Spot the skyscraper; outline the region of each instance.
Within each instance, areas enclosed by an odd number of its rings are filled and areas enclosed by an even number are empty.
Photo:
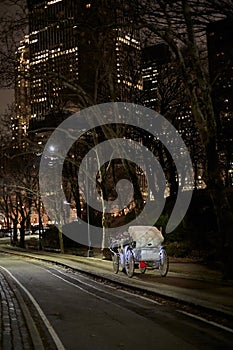
[[[164,44],[156,44],[158,45],[149,46],[142,49],[142,68],[143,90],[143,104],[147,107],[152,109],[156,109],[157,103],[159,79],[159,76],[163,68],[170,60],[170,55],[168,46]]]
[[[30,75],[31,85],[30,92],[31,118],[35,118],[38,120],[43,120],[47,114],[54,110],[62,109],[66,103],[65,92],[65,86],[61,82],[65,79],[70,83],[76,82],[78,75],[78,47],[77,38],[74,34],[75,30],[74,11],[74,2],[69,2],[71,6],[65,6],[68,1],[58,0],[44,1],[46,0],[28,0],[29,14],[29,41],[30,63]]]
[[[21,42],[16,53],[17,68],[16,73],[15,96],[15,116],[12,122],[12,134],[15,147],[19,146],[22,147],[24,146],[25,138],[27,129],[29,125],[30,113],[30,90],[29,57],[29,37],[27,34]]]
[[[125,24],[129,17],[127,6],[120,1],[86,0],[28,0],[29,14],[29,41],[30,63],[30,94],[31,118],[38,120],[44,120],[46,116],[51,115],[56,111],[73,110],[97,103],[117,100],[132,101],[136,93],[142,89],[140,70],[140,44],[138,34],[127,29]]]

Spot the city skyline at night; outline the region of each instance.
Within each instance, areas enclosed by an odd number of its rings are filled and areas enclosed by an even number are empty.
[[[141,213],[147,225],[161,226],[172,252],[189,257],[196,256],[222,263],[226,276],[232,276],[233,266],[232,250],[233,202],[232,190],[233,186],[233,73],[232,40],[233,6],[230,0],[143,1],[139,0],[2,0],[5,9],[0,14],[0,29],[2,40],[0,47],[0,88],[14,89],[15,94],[11,109],[1,115],[0,213],[3,219],[3,226],[13,232],[12,244],[25,248],[25,232],[31,225],[40,227],[40,246],[42,237],[41,230],[46,225],[59,225],[58,247],[64,252],[63,234],[71,232],[69,224],[74,221],[74,232],[88,238],[88,252],[91,247],[91,235],[95,233],[104,255],[111,235],[110,228],[118,230],[136,220],[139,224]],[[186,211],[172,232],[166,230],[180,204],[186,203]],[[5,90],[0,100],[11,99],[10,90]],[[83,233],[75,227],[85,221]],[[152,217],[143,211],[148,204]],[[159,207],[158,217],[152,216]]]
[[[130,89],[142,89],[140,77],[135,79],[136,71],[139,70],[140,42],[136,39],[135,35],[120,27],[123,26],[122,8],[118,6],[113,7],[101,5],[101,1],[86,3],[82,1],[41,1],[29,1],[29,47],[30,61],[29,65],[30,75],[30,99],[31,113],[30,118],[35,118],[39,121],[44,119],[46,115],[59,110],[68,110],[74,106],[77,110],[83,107],[78,100],[75,91],[80,87],[91,101],[98,103],[112,99],[125,100],[129,99]],[[108,20],[111,25],[116,22],[119,29],[112,29],[107,31],[98,29],[100,19],[105,24]],[[90,23],[93,27],[97,26],[97,30],[90,28]]]

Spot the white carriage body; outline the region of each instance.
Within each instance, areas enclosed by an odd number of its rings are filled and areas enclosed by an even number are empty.
[[[119,269],[119,264],[124,269],[129,277],[132,277],[134,272],[135,266],[141,270],[141,274],[145,272],[147,268],[152,269],[159,269],[161,276],[166,276],[168,271],[169,264],[167,255],[165,250],[161,245],[164,240],[164,238],[160,230],[152,226],[130,226],[127,231],[122,233],[112,241],[110,248],[113,255],[113,268],[115,273],[118,273]]]
[[[147,261],[145,262],[154,261],[158,261],[160,258],[160,248],[156,247],[154,248],[135,248],[134,251],[135,261]]]
[[[128,228],[128,232],[133,242],[135,242],[134,251],[135,261],[158,261],[160,257],[159,252],[160,254],[160,247],[164,239],[164,238],[160,230],[155,227],[149,226],[132,226]]]

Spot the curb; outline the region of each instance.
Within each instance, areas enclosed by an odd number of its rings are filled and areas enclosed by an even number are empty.
[[[20,308],[24,317],[29,334],[33,345],[33,349],[36,350],[45,350],[45,348],[41,339],[39,332],[35,323],[32,317],[28,307],[25,302],[23,297],[22,297],[21,293],[15,286],[8,274],[3,271],[1,271],[14,294],[20,306]]]
[[[36,256],[32,253],[22,252],[16,251],[12,251],[5,249],[0,248],[0,251],[9,254],[27,257],[33,259],[55,264],[84,274],[93,278],[108,282],[122,287],[135,292],[147,294],[147,295],[163,299],[167,299],[169,301],[177,303],[181,303],[187,306],[193,307],[200,311],[213,313],[217,316],[223,317],[227,319],[232,320],[233,314],[229,309],[224,308],[209,302],[199,299],[193,296],[188,296],[183,294],[175,295],[183,291],[179,287],[175,287],[177,292],[171,291],[168,286],[164,287],[165,286],[154,287],[147,285],[140,286],[134,284],[134,280],[128,279],[128,281],[124,281],[119,279],[114,278],[115,274],[111,276],[107,275],[106,273],[94,272],[89,271],[80,267],[76,267],[69,265],[69,261],[65,262],[58,261],[51,257],[51,259],[41,256]]]

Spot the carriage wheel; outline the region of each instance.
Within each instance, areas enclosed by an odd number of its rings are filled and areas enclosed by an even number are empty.
[[[114,253],[112,257],[113,265],[113,270],[115,274],[117,274],[119,270],[119,255],[115,253]]]
[[[133,276],[134,272],[135,265],[134,264],[134,257],[132,251],[129,249],[126,254],[126,258],[125,265],[126,274],[131,278]]]
[[[160,274],[163,278],[164,277],[167,275],[169,267],[169,260],[166,252],[165,249],[161,249],[160,254],[159,268]]]

